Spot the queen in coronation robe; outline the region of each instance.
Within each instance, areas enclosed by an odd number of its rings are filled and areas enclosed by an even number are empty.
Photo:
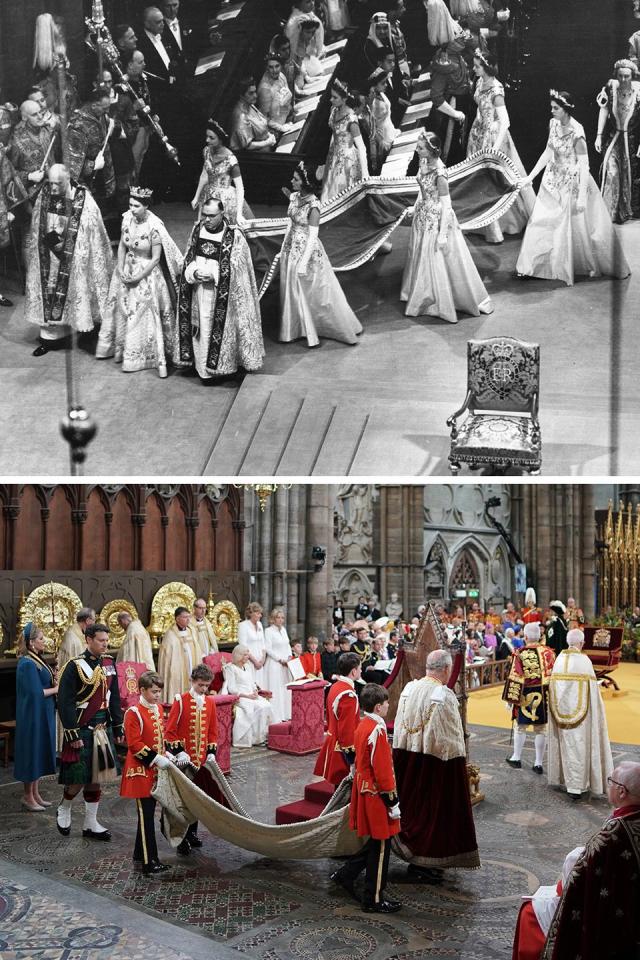
[[[65,167],[55,164],[50,169],[46,183],[35,201],[31,227],[25,247],[26,274],[25,321],[40,327],[41,341],[51,341],[68,335],[71,329],[81,333],[89,331],[106,316],[109,286],[113,265],[110,243],[97,205],[87,188],[70,184]]]
[[[241,230],[226,219],[222,200],[210,198],[204,203],[202,219],[195,224],[190,237],[179,282],[178,321],[178,338],[175,361],[179,366],[194,366],[200,378],[206,380],[235,373],[241,368],[254,372],[262,367],[264,354],[260,309],[254,272],[248,244]]]
[[[585,637],[581,630],[573,629],[567,633],[568,648],[560,652],[555,662],[549,682],[548,767],[548,783],[564,786],[571,796],[577,797],[586,790],[600,796],[607,792],[607,779],[613,768],[613,762],[604,707],[592,663],[588,656],[581,652]]]
[[[118,254],[118,268],[114,273],[109,291],[107,314],[99,336],[96,354],[98,358],[114,357],[126,373],[148,369],[157,369],[160,377],[167,377],[167,361],[173,357],[176,339],[176,299],[178,278],[182,264],[181,254],[162,222],[149,208],[153,191],[138,187],[131,187],[129,209],[123,216],[121,239]]]

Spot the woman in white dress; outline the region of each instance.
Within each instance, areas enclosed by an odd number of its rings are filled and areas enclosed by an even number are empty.
[[[493,150],[501,151],[512,161],[522,178],[527,174],[509,132],[510,122],[504,98],[504,88],[497,76],[497,62],[493,56],[484,53],[478,48],[475,52],[473,63],[477,79],[474,96],[477,107],[477,113],[470,131],[467,147],[467,157],[479,151]],[[485,228],[485,237],[489,243],[503,243],[503,233],[512,234],[518,233],[525,229],[535,203],[535,193],[530,186],[524,188],[505,215]]]
[[[269,129],[279,138],[291,129],[290,118],[292,114],[292,108],[293,94],[282,71],[282,62],[276,54],[268,53],[266,60],[266,68],[258,86],[258,97],[257,104],[258,108],[267,118]]]
[[[247,671],[256,684],[260,687],[264,687],[263,670],[266,657],[266,647],[264,631],[261,621],[263,609],[257,602],[250,602],[245,611],[245,620],[240,622],[238,629],[238,644],[242,645],[249,650],[249,659],[247,665]]]
[[[475,316],[493,313],[493,306],[476,268],[451,205],[446,168],[440,159],[441,141],[435,133],[423,132],[418,138],[416,149],[419,159],[419,169],[416,178],[420,192],[413,211],[413,218],[409,243],[402,280],[400,299],[406,303],[405,314],[409,316],[433,315],[452,323],[458,322],[458,310]]]
[[[369,103],[371,119],[370,152],[372,174],[379,174],[388,155],[399,131],[394,127],[391,118],[391,104],[384,91],[387,85],[388,77],[388,72],[379,67],[368,77],[369,89]]]
[[[550,90],[551,117],[547,147],[529,175],[521,181],[521,185],[529,185],[544,168],[544,173],[534,208],[525,233],[516,266],[518,276],[561,280],[568,285],[573,285],[575,275],[628,277],[630,270],[604,200],[590,172],[584,128],[572,117],[575,107],[572,96],[566,91]]]
[[[291,657],[290,641],[285,626],[285,615],[282,608],[274,608],[269,615],[269,626],[265,631],[265,637],[267,658],[264,669],[264,678],[265,688],[272,693],[271,703],[274,722],[280,722],[291,719],[291,692],[286,685],[291,682],[292,678],[287,666],[288,661]]]
[[[223,693],[238,696],[239,699],[235,707],[232,741],[233,747],[250,747],[257,744],[262,744],[267,740],[268,728],[272,720],[271,702],[259,695],[257,686],[250,673],[250,651],[246,646],[239,644],[232,650],[232,661],[223,665],[224,678]]]
[[[121,238],[118,251],[118,264],[111,279],[106,315],[100,331],[96,352],[97,359],[113,357],[126,372],[157,368],[160,377],[167,377],[167,362],[173,355],[177,338],[176,304],[178,284],[183,258],[161,220],[149,210],[153,191],[135,186],[130,189],[129,209],[123,216]]]
[[[305,336],[309,347],[318,346],[320,336],[355,345],[363,327],[349,305],[318,235],[320,222],[320,200],[315,196],[309,173],[301,162],[293,173],[291,184],[293,188],[287,213],[290,220],[282,245],[280,257],[280,295],[281,315],[280,340],[286,343]]]
[[[321,197],[323,203],[337,195],[358,181],[368,178],[368,168],[366,150],[356,116],[353,109],[354,104],[348,89],[341,80],[333,80],[330,97],[331,107],[329,122],[332,131],[332,135],[325,165],[322,169],[323,179]]]

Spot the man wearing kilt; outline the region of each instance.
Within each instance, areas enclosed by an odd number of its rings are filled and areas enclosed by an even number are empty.
[[[57,827],[62,836],[69,836],[71,824],[71,808],[73,800],[82,789],[85,802],[83,837],[103,841],[111,840],[111,833],[97,821],[97,814],[101,793],[101,784],[117,778],[115,743],[123,743],[123,720],[114,659],[105,655],[108,647],[109,628],[105,624],[97,623],[87,627],[85,634],[87,648],[82,656],[69,660],[60,675],[57,705],[63,729],[63,747],[60,759],[59,782],[64,785],[63,799],[57,810]]]

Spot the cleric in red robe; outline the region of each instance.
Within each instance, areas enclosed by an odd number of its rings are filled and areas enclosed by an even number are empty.
[[[337,786],[348,773],[355,758],[355,734],[359,721],[359,705],[354,682],[361,677],[361,659],[356,653],[344,653],[338,658],[337,669],[340,679],[333,684],[329,691],[326,706],[328,727],[322,747],[314,768],[314,774],[328,780]]]
[[[614,770],[608,781],[608,797],[614,809],[599,831],[587,842],[584,853],[577,863],[569,878],[550,928],[541,960],[616,960],[635,960],[640,954],[640,762],[623,761]]]
[[[426,677],[407,684],[400,697],[394,725],[393,757],[402,816],[400,833],[393,841],[394,850],[409,863],[409,873],[417,879],[436,883],[441,877],[442,867],[475,868],[480,866],[467,773],[464,733],[456,695],[446,686],[452,670],[451,656],[447,650],[435,650],[428,655]]]

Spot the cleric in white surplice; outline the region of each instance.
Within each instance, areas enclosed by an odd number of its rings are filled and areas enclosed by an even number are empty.
[[[581,652],[585,637],[581,630],[575,629],[567,633],[568,648],[560,652],[555,662],[549,684],[548,769],[549,784],[565,786],[569,795],[577,799],[585,790],[598,795],[607,793],[607,777],[612,773],[613,763],[603,702],[591,660]]]

